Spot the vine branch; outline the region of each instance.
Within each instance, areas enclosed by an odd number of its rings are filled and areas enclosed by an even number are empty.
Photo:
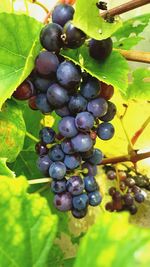
[[[140,128],[133,136],[131,140],[132,145],[134,145],[137,141],[138,139],[141,135],[147,126],[150,122],[150,118],[149,116]]]
[[[145,63],[150,63],[150,52],[138,51],[130,50],[114,49],[115,50],[121,53],[123,57],[124,56],[128,61],[133,61]]]
[[[150,3],[150,0],[132,0],[128,2],[116,7],[102,13],[101,14],[102,17],[105,18],[109,15],[110,16],[120,15],[121,14],[132,10],[145,5]]]

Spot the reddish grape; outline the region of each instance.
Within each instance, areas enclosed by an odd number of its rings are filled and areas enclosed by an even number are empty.
[[[31,81],[27,80],[26,80],[22,83],[21,83],[13,94],[13,97],[19,100],[26,100],[33,96],[34,94],[35,96],[35,90],[33,85]]]
[[[36,103],[36,96],[32,96],[28,101],[28,103],[29,107],[33,110],[38,110]]]
[[[73,4],[77,1],[75,0],[59,0],[60,3],[64,4],[75,5]]]
[[[101,89],[100,93],[100,97],[105,98],[103,99],[107,100],[111,99],[114,93],[114,87],[111,85],[105,84],[107,83],[100,82]]]

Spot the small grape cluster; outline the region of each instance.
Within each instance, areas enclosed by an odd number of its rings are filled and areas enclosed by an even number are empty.
[[[61,119],[58,124],[58,134],[52,128],[44,127],[40,132],[40,141],[36,146],[36,151],[39,155],[37,166],[46,176],[50,176],[53,180],[51,184],[51,190],[55,193],[54,202],[55,207],[61,211],[65,211],[72,210],[73,217],[81,218],[86,215],[88,205],[95,206],[99,205],[102,199],[95,177],[97,170],[97,166],[102,161],[103,155],[99,149],[94,148],[97,136],[103,140],[108,140],[112,138],[114,134],[114,127],[110,122],[114,117],[116,113],[116,106],[110,100],[114,92],[114,88],[100,81],[84,71],[73,63],[60,55],[61,48],[68,48],[75,49],[81,46],[86,40],[86,35],[79,29],[74,26],[72,22],[74,11],[74,7],[64,4],[59,4],[54,9],[52,13],[52,23],[50,23],[43,28],[40,35],[40,42],[44,49],[40,52],[35,61],[35,68],[30,77],[21,84],[14,93],[13,96],[20,100],[28,99],[29,106],[33,109],[38,109],[44,114],[48,114],[54,111]],[[92,39],[89,42],[89,53],[95,60],[105,60],[110,54],[112,50],[112,41],[110,38],[100,41]]]
[[[107,178],[110,180],[117,180],[117,188],[115,187],[110,187],[108,192],[112,199],[112,201],[107,203],[105,207],[106,209],[107,210],[111,212],[116,211],[120,212],[125,210],[130,212],[131,216],[132,215],[136,214],[138,209],[137,204],[139,203],[143,203],[145,199],[146,195],[145,191],[141,190],[141,186],[140,185],[137,181],[136,176],[131,175],[129,171],[122,170],[118,170],[116,174],[116,172],[114,167],[110,166],[105,166],[104,168],[106,172]],[[146,184],[147,186],[149,178],[146,179],[147,182],[142,185]]]

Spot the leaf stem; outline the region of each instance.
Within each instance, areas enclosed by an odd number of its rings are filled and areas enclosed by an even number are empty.
[[[30,185],[39,184],[46,183],[50,183],[51,182],[51,178],[42,178],[38,179],[28,180],[28,182]]]
[[[37,143],[38,141],[39,143],[39,139],[37,138],[27,131],[26,132],[26,136],[30,138],[32,140]]]
[[[108,16],[108,15],[113,17],[113,16],[122,14],[126,12],[130,11],[137,8],[150,3],[150,0],[132,0],[128,2],[116,7],[102,13],[101,14],[102,17],[104,18]]]
[[[26,10],[27,15],[29,15],[29,10],[27,0],[24,0],[24,3]]]
[[[131,140],[132,145],[136,145],[134,144],[136,143],[138,139],[141,135],[147,126],[150,122],[150,115],[142,125],[139,130],[135,133],[131,139]]]
[[[144,63],[150,63],[150,52],[138,51],[130,50],[114,49],[115,50],[121,53],[121,55],[127,59],[128,61],[132,61]]]
[[[31,2],[39,6],[48,14],[49,12],[48,8],[46,6],[40,2],[35,0],[34,0]]]

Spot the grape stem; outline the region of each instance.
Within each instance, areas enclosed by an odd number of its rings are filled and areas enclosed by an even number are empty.
[[[108,16],[108,15],[113,17],[113,16],[122,14],[126,12],[130,11],[137,8],[150,3],[150,0],[132,0],[128,2],[116,7],[102,13],[101,14],[102,17],[105,18]]]
[[[133,163],[134,164],[139,161],[150,157],[150,151],[138,154],[138,152],[139,151],[135,150],[131,152],[131,154],[119,156],[117,157],[107,158],[102,161],[99,165],[112,164],[114,164],[122,162],[127,162],[129,161]]]
[[[50,183],[51,182],[51,178],[42,178],[38,179],[28,180],[28,183],[31,185],[43,183]]]
[[[121,53],[121,55],[127,59],[129,61],[134,61],[144,63],[150,63],[150,52],[138,51],[130,50],[114,49],[115,50]]]
[[[145,122],[144,122],[140,128],[133,136],[131,140],[132,145],[136,145],[134,144],[136,143],[138,139],[141,135],[147,126],[150,122],[150,117],[148,117]]]
[[[32,140],[37,143],[38,141],[39,143],[39,139],[38,139],[30,133],[26,131],[26,136],[30,138]]]
[[[31,2],[39,6],[40,6],[48,15],[49,11],[45,5],[38,1],[34,0]]]

